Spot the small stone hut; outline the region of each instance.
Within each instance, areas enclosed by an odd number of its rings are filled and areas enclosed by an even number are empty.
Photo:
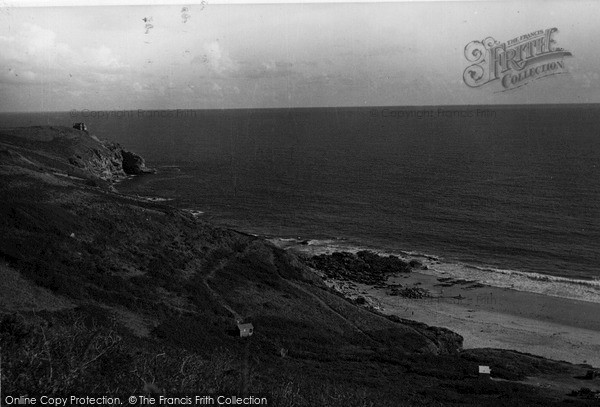
[[[85,123],[79,122],[81,123],[75,123],[73,124],[73,128],[79,130],[83,131],[87,131],[87,125],[86,127]]]
[[[253,327],[252,323],[238,323],[237,326],[239,330],[240,334],[240,337],[248,337],[252,335],[254,327]]]

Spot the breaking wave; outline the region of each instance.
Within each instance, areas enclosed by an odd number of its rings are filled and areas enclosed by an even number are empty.
[[[338,251],[343,251],[355,253],[361,250],[371,250],[383,255],[395,255],[406,260],[417,259],[426,267],[418,272],[425,274],[471,280],[491,286],[589,302],[600,303],[600,279],[579,279],[506,269],[447,261],[436,255],[414,251],[392,251],[378,250],[373,247],[362,246],[338,239],[318,239],[282,238],[269,238],[271,242],[280,247],[287,249],[292,249],[308,255],[329,254]]]

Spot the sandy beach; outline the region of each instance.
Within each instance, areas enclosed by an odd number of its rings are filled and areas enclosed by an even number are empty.
[[[329,280],[330,285],[334,285],[350,297],[363,296],[369,303],[385,313],[450,329],[464,336],[464,348],[480,348],[485,347],[509,349],[578,364],[588,364],[600,368],[600,304],[488,286],[462,280],[454,280],[416,272],[388,278],[387,286],[399,284],[403,287],[420,287],[429,291],[432,297],[419,299],[411,299],[391,294],[391,289],[355,283]]]
[[[368,305],[385,314],[390,314],[435,326],[447,328],[463,336],[465,349],[474,348],[492,348],[507,349],[577,364],[587,364],[600,369],[600,303],[512,289],[483,284],[476,280],[459,279],[435,268],[439,266],[438,262],[423,261],[429,270],[414,270],[410,273],[402,273],[389,277],[384,284],[376,285],[362,284],[355,281],[330,279],[321,274],[327,284],[351,298],[363,297]],[[305,255],[329,254],[337,250],[325,245],[313,245],[299,244],[293,239],[288,240],[272,239],[272,243]],[[406,298],[400,295],[393,295],[393,288],[422,288],[430,295],[423,298]]]

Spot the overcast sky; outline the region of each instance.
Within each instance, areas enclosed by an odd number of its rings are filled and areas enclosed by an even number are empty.
[[[12,7],[0,9],[0,111],[33,111],[87,109],[257,108],[270,107],[444,105],[527,103],[600,103],[600,23],[600,1],[528,2],[524,4],[506,2],[382,3],[231,5],[212,4],[209,0],[203,5],[103,7]],[[553,27],[560,29],[555,35],[556,44],[574,54],[565,60],[568,74],[552,76],[512,91],[497,93],[488,86],[472,89],[463,84],[462,74],[468,64],[463,53],[466,43],[491,36],[501,42],[538,30]]]

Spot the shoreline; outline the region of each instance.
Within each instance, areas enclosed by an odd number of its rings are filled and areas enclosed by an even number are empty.
[[[556,297],[578,301],[600,304],[600,278],[578,279],[554,275],[495,268],[462,263],[446,261],[440,257],[435,255],[417,252],[398,250],[379,250],[373,247],[351,244],[342,239],[338,240],[327,239],[321,240],[315,239],[285,238],[266,235],[259,235],[277,246],[286,250],[291,250],[305,256],[311,256],[336,252],[344,252],[355,253],[361,250],[371,251],[382,256],[393,255],[406,261],[415,260],[419,261],[424,267],[418,272],[434,277],[443,277],[467,280],[494,287],[512,289],[520,292],[540,294],[549,297]]]
[[[435,326],[447,328],[463,336],[465,349],[476,348],[494,348],[514,350],[556,360],[561,360],[576,364],[587,364],[600,368],[600,308],[600,304],[543,295],[484,285],[471,288],[463,284],[440,287],[438,278],[415,271],[409,274],[390,277],[387,282],[390,286],[400,284],[404,287],[418,287],[431,291],[431,298],[413,299],[390,295],[389,289],[370,285],[338,280],[327,280],[327,284],[350,298],[364,297],[367,304],[385,314],[390,314]]]
[[[600,367],[600,303],[483,284],[475,278],[463,279],[432,269],[428,266],[428,270],[415,270],[409,273],[401,273],[389,277],[385,284],[373,285],[346,280],[329,279],[322,275],[326,284],[352,300],[362,296],[365,305],[385,314],[389,314],[435,326],[447,328],[463,336],[465,349],[478,348],[495,348],[512,350],[576,364],[587,364],[596,368]],[[316,248],[286,240],[280,247],[297,252],[306,256],[326,252],[323,247]],[[419,288],[427,290],[431,296],[416,299],[393,295],[392,288],[400,286],[407,288]],[[329,252],[338,251],[339,247],[330,247]]]

